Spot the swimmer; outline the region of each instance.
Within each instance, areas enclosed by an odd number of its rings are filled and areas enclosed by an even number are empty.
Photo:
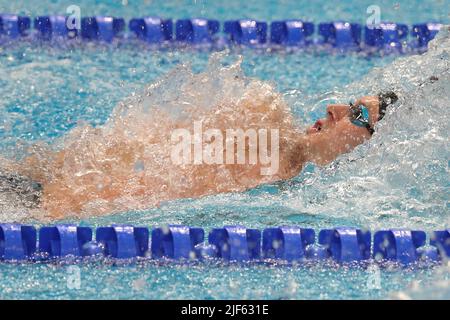
[[[366,96],[348,104],[332,104],[327,106],[326,117],[317,121],[303,133],[291,129],[280,143],[280,168],[278,173],[270,177],[260,177],[259,168],[241,165],[193,166],[189,169],[172,166],[165,167],[165,162],[152,160],[148,162],[152,166],[149,177],[134,168],[144,152],[145,147],[155,143],[155,139],[136,142],[135,140],[118,140],[116,134],[113,141],[102,135],[98,135],[95,130],[92,136],[87,135],[77,149],[69,145],[62,150],[53,153],[46,162],[39,162],[38,157],[31,157],[21,164],[12,165],[0,172],[0,192],[11,194],[19,203],[28,208],[42,208],[51,219],[58,219],[70,216],[79,216],[81,211],[91,215],[96,215],[132,209],[144,209],[157,205],[162,201],[181,198],[190,198],[224,192],[241,191],[268,182],[292,178],[300,172],[307,161],[320,165],[326,165],[342,154],[347,153],[370,138],[374,133],[375,124],[383,118],[388,107],[399,99],[394,92],[386,92],[373,96]],[[167,159],[164,148],[155,148],[161,153],[152,154],[152,159]],[[86,173],[79,176],[76,171],[72,173],[71,168],[81,165]],[[84,150],[99,152],[90,158],[84,157]],[[39,173],[25,169],[34,167],[40,169]],[[88,203],[101,203],[97,206],[85,207]],[[260,119],[261,125],[267,125],[264,119]],[[47,177],[49,172],[53,175],[51,180]],[[93,142],[93,138],[104,139]],[[98,213],[95,208],[103,208]],[[244,104],[244,108],[253,107]],[[52,162],[51,167],[46,164]],[[177,184],[176,188],[170,184]]]

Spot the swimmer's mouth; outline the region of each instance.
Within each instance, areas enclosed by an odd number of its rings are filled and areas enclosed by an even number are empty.
[[[306,132],[308,134],[312,134],[317,133],[321,131],[323,127],[323,124],[321,120],[317,120],[315,124],[307,129]]]

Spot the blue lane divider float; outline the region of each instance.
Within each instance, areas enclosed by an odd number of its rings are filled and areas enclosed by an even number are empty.
[[[75,37],[77,33],[76,29],[71,31],[67,27],[67,17],[63,16],[42,16],[34,18],[34,27],[37,31],[39,39],[49,40],[53,38],[58,38]]]
[[[227,34],[229,38],[228,39],[231,43],[243,45],[255,45],[262,44],[266,43],[267,39],[267,23],[254,20],[244,19],[246,20],[237,20],[225,21],[223,30],[225,34]]]
[[[443,26],[441,23],[424,23],[420,24],[417,24],[413,25],[411,32],[412,36],[415,38],[415,42],[413,42],[413,46],[420,48],[426,48],[428,44],[428,42],[432,40]]]
[[[39,251],[47,255],[52,258],[64,257],[69,255],[78,256],[85,256],[84,251],[84,245],[92,240],[92,229],[88,227],[82,227],[70,225],[59,225],[57,226],[40,228],[39,233]]]
[[[197,44],[204,43],[209,43],[213,41],[213,37],[219,30],[220,25],[219,21],[215,20],[210,20],[197,18],[195,19],[186,19],[178,20],[175,27],[176,39],[179,41],[188,42]]]
[[[295,19],[275,21],[270,23],[270,38],[267,22],[246,19],[225,21],[222,26],[219,21],[211,19],[195,18],[182,19],[175,21],[158,17],[144,17],[131,19],[128,24],[128,33],[125,29],[126,24],[123,18],[100,16],[82,18],[80,30],[75,29],[69,30],[66,23],[67,17],[59,15],[49,16],[39,16],[34,19],[34,31],[30,29],[32,20],[28,17],[8,14],[0,14],[0,38],[13,39],[25,38],[35,35],[40,39],[49,40],[55,38],[73,38],[78,36],[80,39],[111,42],[115,39],[125,39],[135,37],[152,44],[158,44],[176,42],[192,44],[211,44],[224,43],[230,45],[240,45],[254,47],[276,46],[295,47],[304,47],[310,45],[328,45],[341,51],[352,50],[359,50],[380,51],[401,53],[407,51],[421,51],[425,50],[429,41],[433,39],[443,24],[436,22],[430,22],[415,24],[409,28],[406,24],[385,22],[372,26],[364,26],[360,24],[342,21],[319,23],[316,29],[313,23]]]
[[[437,247],[427,248],[422,248],[426,243],[426,234],[422,231],[414,231],[402,229],[392,229],[390,230],[379,231],[374,234],[373,254],[376,259],[381,259],[386,260],[397,261],[405,265],[426,258],[434,260],[438,257]]]
[[[160,258],[165,257],[173,259],[178,259],[182,258],[187,259],[201,257],[196,246],[204,241],[204,230],[200,228],[193,228],[185,226],[171,225],[166,228],[157,228],[152,231],[151,253],[154,258]]]
[[[446,229],[448,230],[440,231],[435,231],[432,236],[430,241],[430,245],[437,247],[440,256],[445,256],[450,259],[450,229]]]
[[[129,30],[137,37],[149,43],[158,44],[172,40],[173,26],[172,20],[168,19],[162,19],[158,17],[145,17],[141,18],[131,19],[129,23]]]
[[[29,28],[30,30],[31,20],[29,17],[20,16],[9,14],[2,14],[0,17],[0,34],[4,35],[10,38],[17,38],[26,35],[26,32]]]
[[[404,24],[401,24],[385,22],[386,23],[381,23],[377,26],[371,27],[365,26],[365,45],[370,47],[374,47],[378,49],[384,49],[388,51],[396,51],[400,52],[403,50],[403,46],[402,42],[407,40],[408,32],[408,26]]]
[[[322,42],[326,44],[329,44],[335,47],[343,49],[352,49],[359,48],[361,43],[361,25],[353,23],[345,22],[333,22],[329,23],[323,23],[319,24],[319,34],[323,37]]]
[[[89,227],[64,224],[39,228],[39,232],[32,226],[16,224],[0,224],[0,261],[44,261],[48,259],[63,259],[70,256],[77,257],[99,255],[116,259],[132,259],[140,257],[146,259],[199,260],[210,258],[233,262],[256,261],[281,261],[294,262],[315,261],[329,259],[343,264],[372,260],[379,262],[395,262],[401,265],[407,265],[418,262],[437,262],[441,260],[447,260],[450,255],[450,229],[435,231],[430,236],[428,245],[425,232],[405,229],[393,229],[377,231],[372,238],[370,232],[355,228],[345,227],[320,230],[316,241],[316,232],[311,229],[294,226],[271,227],[262,231],[241,226],[227,226],[213,229],[209,232],[206,243],[204,229],[179,225],[172,225],[152,229],[151,235],[149,228],[126,225],[115,225],[107,227],[99,227],[95,230]]]
[[[125,22],[123,18],[108,17],[102,16],[97,16],[95,17],[86,17],[81,19],[81,34],[82,38],[90,40],[98,40],[103,41],[110,42],[122,32],[125,28]]]
[[[311,35],[312,36],[314,32],[314,24],[309,22],[304,22],[300,20],[287,20],[285,21],[276,21],[272,22],[270,27],[271,31],[271,43],[288,46],[306,46],[312,43]]]
[[[209,243],[217,247],[217,257],[221,258],[228,261],[247,261],[259,259],[261,252],[261,231],[254,229],[248,229],[242,226],[228,226],[221,228],[216,228],[211,231],[208,238]]]
[[[263,231],[262,254],[264,258],[279,259],[285,260],[290,262],[304,260],[306,257],[306,249],[308,245],[314,244],[315,238],[315,233],[313,229],[309,229],[292,226],[282,226],[284,227],[272,228],[268,228]]]
[[[137,257],[145,257],[148,251],[149,235],[149,230],[144,227],[140,227],[115,225],[110,227],[101,227],[96,230],[96,241],[103,246],[105,256],[121,259],[127,259]]]
[[[364,232],[359,229],[351,228],[336,228],[334,229],[329,229],[321,230],[319,234],[319,243],[327,248],[331,257],[338,262],[352,262],[370,259],[371,241],[371,234],[367,231]]]
[[[36,251],[36,242],[37,238],[36,234],[36,230],[34,227],[15,224],[0,224],[0,259],[5,260],[24,260],[32,257],[32,256]]]

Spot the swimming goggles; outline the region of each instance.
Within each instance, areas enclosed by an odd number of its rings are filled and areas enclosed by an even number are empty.
[[[370,117],[369,112],[366,106],[362,105],[355,106],[351,101],[349,104],[350,106],[349,121],[356,126],[368,128],[367,129],[371,135],[374,133],[374,129],[370,126]]]

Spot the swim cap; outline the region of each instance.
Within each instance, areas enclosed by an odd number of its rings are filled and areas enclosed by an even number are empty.
[[[14,172],[6,172],[0,169],[0,193],[8,194],[22,205],[29,208],[34,208],[39,206],[43,189],[42,184],[33,180],[28,177],[19,174]]]

